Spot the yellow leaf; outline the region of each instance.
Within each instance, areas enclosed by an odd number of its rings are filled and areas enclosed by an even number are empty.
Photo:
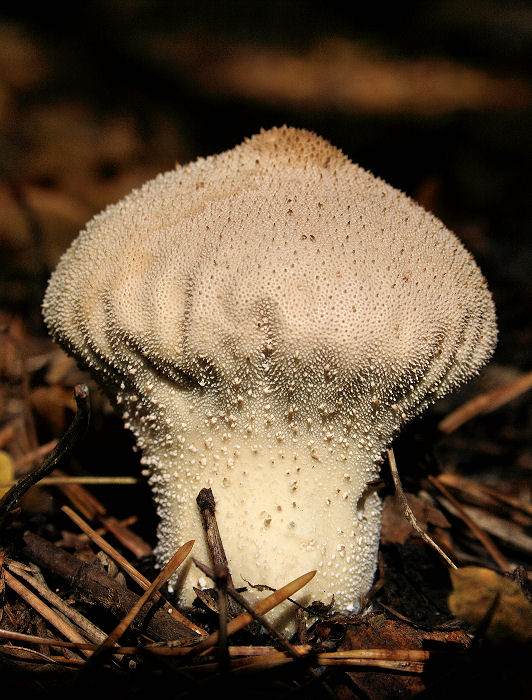
[[[532,642],[532,605],[527,599],[517,582],[488,569],[479,567],[464,567],[450,571],[453,589],[448,601],[451,612],[456,616],[474,625],[478,625],[489,618],[489,624],[486,630],[485,637],[494,643],[515,642]],[[491,606],[495,606],[491,615]]]
[[[3,484],[10,484],[14,479],[14,468],[12,458],[7,452],[0,450],[0,499],[5,495],[11,486],[3,486]]]

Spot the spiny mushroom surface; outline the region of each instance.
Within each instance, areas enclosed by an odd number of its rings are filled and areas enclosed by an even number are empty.
[[[495,311],[486,283],[471,255],[443,224],[406,196],[364,170],[323,139],[310,132],[284,127],[262,132],[229,151],[162,174],[94,218],[66,252],[51,279],[44,301],[44,317],[55,339],[89,369],[114,400],[142,452],[160,514],[157,556],[164,563],[185,540],[196,538],[195,555],[209,561],[195,498],[201,487],[211,486],[217,501],[217,518],[236,586],[248,581],[277,587],[308,570],[319,571],[299,597],[300,602],[332,599],[338,612],[355,612],[375,576],[382,504],[369,482],[376,478],[384,450],[405,423],[476,373],[491,355],[496,341]],[[193,585],[203,584],[195,568],[188,567],[175,583],[182,604],[194,599]],[[279,627],[289,629],[290,604],[275,618]]]

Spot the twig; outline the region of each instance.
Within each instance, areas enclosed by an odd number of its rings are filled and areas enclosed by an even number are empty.
[[[258,604],[254,607],[239,593],[231,586],[227,585],[226,590],[229,595],[253,617],[256,621],[260,623],[288,654],[294,660],[306,659],[307,670],[314,680],[318,680],[325,692],[331,697],[336,697],[324,680],[318,676],[306,657],[301,654],[281,635],[277,631],[261,613],[257,612]],[[193,560],[196,566],[214,581],[217,574],[196,559]],[[229,622],[227,633],[229,635]]]
[[[45,604],[33,593],[28,589],[14,576],[4,568],[4,574],[7,585],[19,595],[35,610],[52,625],[64,636],[71,641],[81,643],[87,642],[72,626],[67,623],[55,612]],[[91,652],[82,649],[84,655],[89,656]]]
[[[214,580],[218,595],[219,623],[219,645],[221,652],[220,669],[222,674],[226,674],[230,668],[230,660],[228,648],[227,625],[228,620],[227,615],[228,606],[227,589],[230,579],[229,571],[226,565],[216,565],[214,569]]]
[[[254,607],[239,593],[231,586],[227,585],[226,588],[228,594],[232,597],[257,621],[269,632],[272,638],[276,639],[283,648],[294,658],[299,658],[300,656],[294,648],[283,636],[278,633],[264,616],[264,612],[258,610],[260,603]],[[194,563],[201,571],[214,580],[216,573],[193,557]],[[227,635],[230,634],[228,625]]]
[[[429,652],[419,652],[424,655],[420,661],[410,657],[412,650],[397,650],[398,657],[383,658],[369,656],[365,657],[334,656],[333,654],[318,654],[313,658],[316,666],[326,667],[331,666],[376,668],[402,672],[417,673],[424,673],[426,661],[430,660]],[[261,656],[254,656],[231,660],[231,672],[246,672],[261,671],[286,665],[296,661],[284,652],[272,648],[272,652],[268,652]],[[181,667],[191,672],[195,671],[204,675],[206,671],[214,671],[217,666],[211,662],[194,666]]]
[[[131,530],[123,525],[114,517],[108,515],[105,507],[86,489],[82,485],[74,483],[68,483],[59,486],[62,492],[70,501],[78,511],[82,513],[85,518],[89,520],[96,520],[120,542],[124,547],[128,549],[138,558],[152,553],[152,549],[144,540]],[[64,476],[61,472],[59,476]]]
[[[255,619],[257,615],[263,615],[294,594],[304,587],[315,576],[316,572],[315,570],[301,576],[296,579],[255,604],[253,610],[253,614],[246,612],[229,621],[227,627],[227,635],[228,637],[245,627]],[[145,647],[148,651],[156,648],[165,655],[185,655],[190,657],[209,652],[219,643],[219,632],[214,632],[200,641],[198,644],[191,648],[186,648],[174,646],[161,647],[160,645],[153,647],[149,645]]]
[[[119,618],[123,617],[140,597],[106,574],[102,567],[96,564],[87,564],[35,534],[28,532],[23,537],[25,545],[23,551],[26,556],[41,567],[66,580],[72,587],[73,592],[91,600]],[[191,641],[197,638],[196,634],[162,610],[156,610],[148,616],[146,610],[141,610],[134,623],[139,626],[145,625],[146,634],[155,639],[160,640],[174,639]]]
[[[510,545],[513,549],[519,549],[524,555],[532,555],[532,538],[524,532],[521,526],[506,519],[501,518],[494,515],[485,509],[467,505],[463,505],[463,510],[475,523],[484,532],[490,536],[495,537],[505,543]],[[451,503],[445,503],[450,511],[453,507]]]
[[[61,613],[70,620],[85,633],[90,641],[96,643],[100,643],[106,638],[106,634],[75,609],[67,603],[43,583],[26,571],[24,565],[12,560],[8,562],[7,566],[11,572],[22,578],[34,588],[40,596],[57,609]]]
[[[95,485],[135,485],[142,482],[138,478],[134,477],[120,476],[53,476],[41,479],[36,485],[39,486],[50,486],[70,484]],[[15,482],[5,482],[0,484],[0,488],[12,486]]]
[[[42,646],[48,646],[68,649],[94,651],[98,648],[99,644],[86,642],[80,643],[30,635],[10,630],[0,629],[0,639],[22,642],[26,644],[38,644]],[[136,646],[116,646],[112,648],[113,654],[130,655],[134,655],[138,653],[139,648]]]
[[[444,560],[450,567],[456,569],[457,567],[448,556],[419,525],[405,495],[400,479],[393,450],[391,448],[388,452],[388,457],[390,469],[394,483],[396,493],[406,518],[412,527],[426,543],[430,545]]]
[[[340,666],[349,667],[356,666],[360,667],[377,668],[389,670],[416,673],[422,673],[425,669],[425,664],[421,661],[411,661],[407,659],[396,660],[392,659],[358,658],[336,658],[320,654],[315,657],[315,664],[318,666]],[[241,659],[237,660],[232,663],[232,670],[236,671],[240,670],[248,672],[254,671],[258,671],[293,663],[294,659],[286,657],[281,651],[274,655],[268,654],[263,657],[257,657],[249,659]],[[200,668],[204,669],[206,667],[202,666]]]
[[[493,505],[497,501],[501,502],[508,507],[518,510],[528,515],[532,515],[532,505],[516,498],[500,492],[495,489],[462,476],[454,473],[440,473],[437,478],[439,482],[445,485],[476,496]]]
[[[438,429],[445,434],[450,434],[466,422],[478,415],[491,412],[522,394],[532,388],[532,371],[523,374],[515,380],[493,389],[472,399],[456,409],[439,422]]]
[[[150,581],[142,574],[124,557],[77,514],[69,506],[63,506],[62,510],[94,543],[114,560],[140,587],[146,590],[151,586]],[[205,630],[191,622],[178,611],[157,591],[154,595],[155,600],[162,599],[164,602],[164,608],[172,617],[198,634],[204,636],[207,634]]]
[[[64,457],[70,452],[77,441],[87,428],[90,416],[89,391],[87,386],[81,384],[74,387],[74,395],[77,406],[77,412],[72,422],[67,430],[63,435],[49,457],[45,459],[41,465],[21,478],[8,492],[0,503],[0,530],[2,529],[9,512],[15,504],[34,484],[54,470]]]
[[[0,648],[0,653],[9,655],[30,662],[34,659],[29,659],[28,656],[36,656],[39,660],[42,659],[49,663],[58,663],[57,660],[46,654],[33,649],[29,649],[22,647],[10,645],[11,646],[3,645]],[[66,660],[69,663],[78,663],[73,660]]]
[[[59,487],[61,491],[74,507],[88,520],[93,520],[106,514],[106,509],[95,496],[81,485],[70,483],[61,485]],[[57,469],[57,474],[61,476],[65,476],[65,474]]]
[[[140,537],[130,529],[121,524],[119,520],[113,516],[105,515],[97,516],[97,519],[104,528],[109,532],[126,548],[133,553],[135,557],[140,558],[144,556],[152,554],[152,548]]]
[[[139,612],[165,582],[169,579],[188,556],[193,546],[194,542],[193,540],[184,544],[174,555],[157,576],[153,582],[132,607],[129,611],[102,643],[91,657],[91,664],[106,651],[112,648],[118,641],[133,621]],[[89,668],[87,663],[85,668]]]
[[[433,656],[446,655],[445,651],[439,652],[415,649],[378,649],[358,649],[330,652],[324,652],[316,654],[316,664],[321,666],[337,664],[350,665],[363,665],[381,667],[386,667],[381,662],[391,662],[395,664],[424,663],[430,661]],[[285,651],[280,651],[277,647],[254,646],[240,647],[229,646],[228,652],[233,661],[232,668],[236,667],[237,663],[250,663],[255,660],[262,661],[269,657],[273,659],[290,659]],[[45,646],[55,646],[64,648],[96,650],[96,645],[87,643],[79,643],[51,639],[0,629],[0,638],[28,644],[41,644]],[[132,655],[138,653],[139,648],[134,646],[117,646],[112,650],[125,655]],[[308,645],[294,645],[294,649],[301,655],[307,655],[312,653],[312,647]],[[151,647],[151,653],[162,653],[167,647]],[[209,664],[203,664],[196,666],[204,671]]]
[[[495,562],[503,572],[509,571],[510,567],[508,562],[493,542],[487,533],[478,526],[466,512],[458,500],[450,493],[448,489],[435,478],[429,474],[428,479],[445,497],[456,509],[459,515],[475,536],[479,540]]]
[[[202,488],[196,499],[202,517],[208,548],[214,568],[219,567],[225,567],[227,570],[227,586],[234,587],[231,575],[229,571],[227,557],[224,549],[215,514],[215,501],[213,493],[210,488]],[[238,615],[241,611],[231,598],[228,602],[228,609],[232,617]]]
[[[44,444],[25,454],[19,459],[14,462],[14,467],[17,472],[23,467],[34,462],[39,459],[41,459],[50,453],[58,444],[58,439],[54,439]]]

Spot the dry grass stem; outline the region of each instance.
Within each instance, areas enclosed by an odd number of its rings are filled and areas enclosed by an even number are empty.
[[[141,481],[137,477],[114,476],[61,476],[54,476],[52,477],[46,477],[40,480],[36,486],[50,486],[70,484],[95,485],[133,485],[137,484]],[[0,483],[0,488],[9,487],[13,485],[17,481],[5,482]]]
[[[122,555],[77,514],[69,506],[63,506],[62,510],[99,548],[107,554],[144,590],[148,590],[151,584],[149,580],[142,574]],[[175,619],[198,634],[204,636],[208,633],[200,627],[189,620],[178,611],[157,591],[152,598],[156,600],[164,599],[164,609]]]
[[[333,658],[326,658],[322,659],[320,654],[317,658],[317,664],[321,666],[331,666],[335,665],[350,666],[360,666],[415,673],[423,673],[426,665],[422,662],[403,660],[394,660],[362,658],[358,659],[341,658],[337,659]]]
[[[107,635],[73,607],[69,605],[55,593],[49,589],[47,585],[29,573],[23,565],[17,562],[9,561],[7,565],[9,570],[22,578],[34,588],[40,596],[53,606],[57,610],[70,620],[85,633],[90,641],[94,643],[99,644],[103,642]]]
[[[276,591],[254,605],[254,612],[259,615],[263,615],[294,594],[305,586],[315,575],[316,571],[312,571],[299,577]],[[219,642],[219,633],[215,631],[192,648],[174,647],[146,647],[151,651],[168,655],[185,655],[194,656],[198,654],[210,652]],[[227,635],[228,637],[250,624],[254,619],[253,615],[248,612],[245,612],[230,621],[227,626]]]
[[[391,472],[397,496],[399,500],[406,518],[413,528],[427,544],[433,548],[444,560],[450,567],[456,569],[457,567],[448,556],[437,544],[419,525],[405,495],[400,479],[393,450],[391,448],[388,452],[388,458]]]
[[[317,654],[312,665],[318,667],[337,666],[350,667],[354,666],[415,673],[423,673],[425,669],[425,662],[410,660],[406,657],[398,659],[392,659],[369,657],[336,657],[328,655]],[[292,663],[296,660],[291,658],[281,651],[275,651],[258,657],[241,658],[232,660],[230,666],[232,672],[241,672],[263,671]],[[181,667],[188,672],[199,672],[203,674],[208,671],[213,671],[217,670],[217,664],[210,662],[196,666]]]
[[[460,502],[450,493],[448,489],[435,478],[429,474],[428,479],[455,508],[459,516],[465,523],[474,535],[482,544],[491,557],[503,573],[509,571],[510,567],[509,563],[499,550],[485,531],[478,526],[466,512]]]
[[[487,486],[457,474],[451,473],[443,473],[438,475],[437,480],[445,486],[448,486],[481,498],[486,502],[492,504],[496,502],[501,502],[507,506],[516,510],[521,511],[528,515],[532,515],[532,505],[516,498],[507,495]]]
[[[105,507],[86,489],[81,484],[69,483],[67,484],[59,485],[61,491],[78,511],[82,513],[85,518],[92,521],[99,516],[103,516],[107,513]],[[67,476],[59,470],[56,470],[56,475],[61,476]]]
[[[82,643],[55,639],[26,634],[9,630],[0,629],[0,639],[21,642],[27,644],[38,644],[42,646],[49,646],[53,647],[77,650],[86,650],[92,652],[96,651],[101,645],[87,642]],[[113,647],[113,654],[115,658],[119,655],[123,656],[130,655],[136,655],[139,651],[139,647],[135,646],[121,646],[117,645]]]
[[[479,415],[491,412],[512,400],[532,388],[532,371],[523,374],[515,380],[475,397],[452,412],[439,422],[438,427],[441,432],[445,434],[450,434],[466,422]]]
[[[261,656],[270,653],[276,653],[278,649],[272,646],[229,646],[229,654],[233,657],[241,656],[246,657]],[[294,644],[293,647],[299,654],[305,654],[312,651],[312,646],[308,644]]]
[[[195,542],[192,540],[183,545],[174,555],[157,576],[153,582],[127,614],[118,624],[94,654],[97,654],[116,643],[133,621],[136,616],[142,608],[153,596],[158,590],[173,574],[188,556]]]
[[[462,510],[486,535],[496,537],[503,542],[511,545],[513,549],[519,549],[524,556],[530,556],[532,553],[532,538],[526,534],[521,526],[508,520],[495,516],[484,508],[467,505],[462,505]],[[448,511],[461,517],[461,515],[452,503],[441,497],[441,501]]]
[[[113,516],[105,515],[98,518],[100,524],[120,542],[120,544],[131,551],[136,558],[140,558],[144,556],[148,556],[152,554],[152,547],[131,530],[123,525],[118,519]]]
[[[74,507],[87,519],[91,521],[96,520],[120,542],[123,546],[131,551],[135,557],[139,558],[152,553],[151,547],[141,538],[114,517],[108,515],[104,506],[88,491],[81,484],[75,483],[67,483],[58,486]],[[66,476],[61,473],[61,477]]]
[[[59,440],[55,439],[45,444],[38,447],[14,462],[14,467],[17,472],[25,467],[46,456],[57,446]]]
[[[406,666],[413,664],[422,664],[430,660],[434,653],[425,650],[409,649],[356,649],[340,651],[319,653],[315,657],[315,666],[343,665],[350,666],[354,665],[387,668],[397,670],[405,670]],[[293,660],[286,652],[273,647],[255,647],[251,646],[241,647],[233,647],[229,646],[228,652],[232,659],[230,668],[234,669],[245,666],[253,666],[258,669],[285,663]],[[27,644],[36,644],[93,651],[97,648],[94,644],[69,642],[44,638],[0,629],[0,638],[6,639]],[[138,653],[139,648],[130,646],[119,646],[112,650],[125,655],[132,655]],[[309,655],[313,648],[309,645],[294,645],[294,649],[301,655]],[[204,671],[209,668],[216,669],[217,663],[208,662],[195,667]],[[162,655],[168,647],[151,647],[150,652]]]
[[[87,641],[70,625],[57,613],[45,604],[33,593],[28,589],[14,576],[4,568],[4,573],[6,584],[22,598],[38,613],[70,641],[82,644]],[[91,652],[83,649],[82,652],[85,656],[90,656]]]
[[[52,663],[58,663],[58,660],[42,652],[32,649],[30,649],[13,645],[8,646],[3,644],[0,648],[0,654],[5,654],[9,655],[29,661],[28,655],[34,656],[47,662]],[[65,663],[70,660],[65,659]]]

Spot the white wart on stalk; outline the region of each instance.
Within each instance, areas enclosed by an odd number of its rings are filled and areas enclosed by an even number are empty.
[[[162,174],[94,218],[66,252],[51,278],[43,306],[45,319],[55,339],[87,368],[113,399],[141,449],[160,514],[157,556],[164,563],[184,541],[194,538],[197,558],[209,561],[195,498],[201,487],[211,487],[216,497],[218,522],[236,586],[245,580],[277,587],[312,568],[319,572],[299,596],[300,603],[333,598],[337,612],[355,612],[375,576],[382,504],[369,483],[377,477],[384,450],[405,423],[476,373],[491,355],[497,338],[494,306],[485,281],[471,255],[444,225],[405,195],[365,171],[324,140],[310,132],[284,127],[262,132],[233,149]],[[181,603],[191,604],[200,573],[189,565],[174,583]],[[279,628],[291,629],[289,602],[274,617]]]

